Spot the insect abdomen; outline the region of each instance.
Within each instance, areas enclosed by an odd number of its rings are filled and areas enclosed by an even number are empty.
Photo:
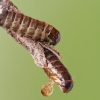
[[[73,81],[71,77],[71,76],[66,68],[59,60],[52,52],[45,48],[44,49],[45,53],[48,63],[48,67],[50,71],[51,72],[53,72],[51,74],[49,73],[46,74],[50,77],[55,77],[53,78],[52,78],[60,87],[63,92],[66,93],[70,91],[72,89],[73,85]],[[47,69],[44,69],[45,73],[46,71],[45,70]]]
[[[2,8],[2,12],[0,14],[0,25],[4,27],[5,29],[16,33],[16,34],[20,34],[23,38],[23,36],[26,37],[31,38],[33,40],[37,40],[46,42],[52,45],[56,45],[60,40],[60,35],[59,31],[52,26],[42,21],[37,20],[33,18],[27,16],[21,13],[13,12],[15,11],[3,10]]]

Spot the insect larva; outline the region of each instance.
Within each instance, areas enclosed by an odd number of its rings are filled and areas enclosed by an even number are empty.
[[[7,0],[4,0],[0,1],[0,25],[8,31],[15,32],[13,33],[19,34],[23,37],[25,37],[29,38],[33,40],[37,40],[45,42],[52,45],[56,45],[60,40],[60,34],[58,30],[51,25],[48,24],[42,21],[37,20],[33,18],[27,16],[19,12],[19,10],[17,10],[17,7],[13,5],[13,3],[11,1]],[[4,2],[7,4],[5,5],[9,7],[5,7]]]
[[[45,72],[51,80],[52,80],[59,85],[60,89],[65,93],[67,93],[72,89],[73,85],[73,81],[71,77],[71,76],[66,68],[60,61],[57,57],[57,56],[54,55],[51,51],[46,48],[43,47],[45,56],[47,60],[47,65],[48,63],[47,68],[45,68],[47,67],[43,68]]]

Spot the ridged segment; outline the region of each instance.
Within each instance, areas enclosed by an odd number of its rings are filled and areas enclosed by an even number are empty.
[[[11,25],[10,30],[15,32],[16,34],[20,34],[18,32],[21,25],[22,21],[24,15],[19,13],[17,13],[13,12],[15,13],[15,17],[13,22],[12,23],[12,27]]]

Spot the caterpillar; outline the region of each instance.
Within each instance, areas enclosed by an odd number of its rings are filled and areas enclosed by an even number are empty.
[[[47,48],[44,47],[44,45],[42,45],[44,52],[47,62],[47,67],[44,67],[43,69],[44,71],[50,79],[54,81],[59,86],[63,93],[67,93],[72,89],[73,85],[74,84],[71,76],[67,69],[61,62],[55,54]],[[43,86],[42,90],[41,88],[41,93],[46,96],[47,96],[51,95],[52,91],[50,90],[54,90],[51,88],[53,88],[53,84],[50,84],[53,82],[51,81],[49,82]],[[48,85],[48,91],[46,90],[45,92],[45,89]]]
[[[18,9],[11,1],[7,0],[0,0],[0,26],[4,28],[8,32],[10,31],[16,34],[22,35],[20,36],[22,37],[26,37],[31,39],[34,40],[42,41],[48,44],[52,45],[56,45],[60,40],[60,32],[55,28],[53,26],[46,23],[42,21],[40,21],[38,20],[25,15],[18,10]]]

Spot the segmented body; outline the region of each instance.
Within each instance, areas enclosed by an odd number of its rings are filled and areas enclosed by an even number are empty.
[[[42,93],[44,93],[45,96],[49,96],[53,91],[53,86],[54,82],[58,84],[62,91],[65,93],[69,92],[72,89],[73,85],[73,81],[68,71],[64,65],[62,64],[58,58],[60,57],[58,53],[50,47],[51,48],[47,48],[50,46],[44,46],[44,45],[46,42],[50,44],[55,45],[60,41],[60,36],[59,31],[52,26],[44,22],[40,21],[37,20],[27,16],[21,13],[20,12],[14,4],[8,0],[0,0],[0,26],[1,26],[18,42],[22,45],[29,51],[36,62],[36,64],[42,68],[44,68],[43,69],[50,79],[51,81],[50,80],[47,84],[46,83],[42,89],[43,90]],[[32,41],[35,40],[39,40],[37,41],[40,45],[37,45],[36,41]],[[41,46],[41,42],[38,41],[42,41],[45,43],[42,45]],[[35,54],[39,54],[37,58],[37,55],[35,58]],[[39,49],[43,49],[43,51],[41,50]],[[37,49],[35,48],[36,46],[37,48]],[[43,59],[40,59],[41,58]]]
[[[60,40],[60,34],[58,30],[51,25],[48,24],[42,21],[40,21],[25,15],[19,12],[20,11],[16,9],[18,8],[12,4],[9,0],[2,0],[0,3],[1,8],[0,9],[1,13],[0,11],[0,25],[7,30],[8,33],[10,31],[16,33],[14,34],[19,34],[23,37],[25,37],[29,38],[33,40],[37,40],[41,41],[46,42],[52,45],[56,45]],[[5,5],[2,4],[3,1],[6,1],[6,6],[7,6],[8,4],[8,8],[6,9],[5,9],[6,7],[4,7]]]
[[[60,61],[57,57],[56,55],[46,48],[43,47],[45,56],[46,56],[48,66],[47,64],[47,69],[46,67],[44,68],[43,68],[45,72],[51,80],[52,80],[59,85],[60,89],[65,93],[69,92],[72,88],[73,86],[73,81],[70,74],[69,73],[67,69]]]

